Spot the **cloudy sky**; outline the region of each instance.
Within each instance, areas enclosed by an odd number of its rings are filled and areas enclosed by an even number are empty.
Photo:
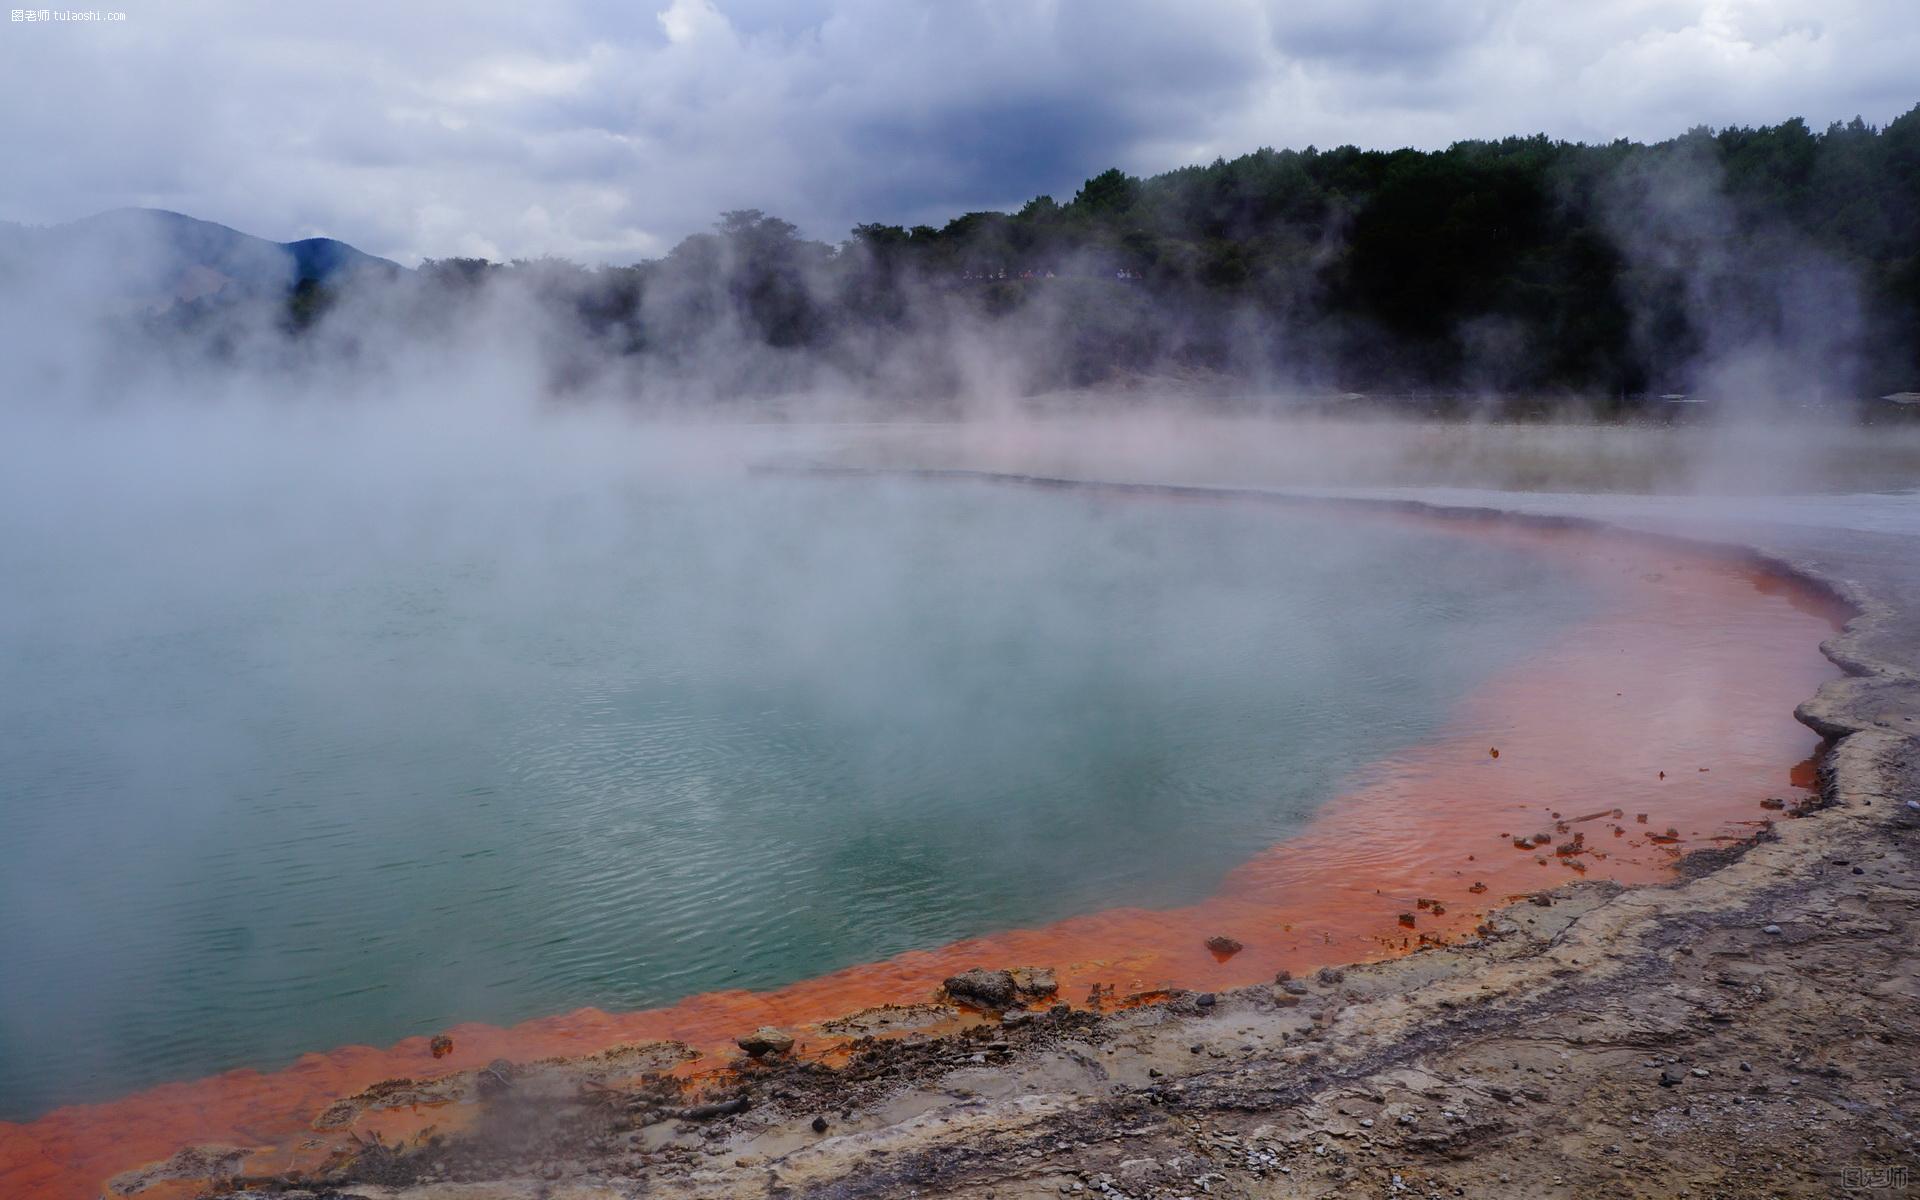
[[[1455,139],[1540,131],[1571,139],[1662,138],[1691,125],[1894,118],[1920,99],[1920,0],[882,0],[333,0],[101,0],[125,7],[125,22],[0,22],[0,219],[47,224],[126,204],[173,208],[281,240],[326,233],[403,261],[463,253],[499,258],[553,253],[600,263],[656,255],[727,208],[759,207],[795,220],[809,236],[838,241],[856,221],[937,222],[968,209],[1013,207],[1042,192],[1067,199],[1084,178],[1113,164],[1141,174],[1270,145],[1442,146]]]

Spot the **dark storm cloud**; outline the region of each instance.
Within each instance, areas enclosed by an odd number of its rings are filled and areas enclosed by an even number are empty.
[[[283,239],[327,232],[392,257],[559,254],[605,262],[659,253],[727,207],[760,207],[789,217],[815,238],[838,239],[858,220],[922,221],[1052,193],[1065,200],[1085,177],[1112,165],[1144,173],[1269,145],[1442,145],[1459,138],[1539,131],[1572,138],[1661,137],[1691,124],[1892,117],[1914,103],[1920,20],[1910,0],[1616,0],[1571,6],[1558,0],[1104,0],[640,0],[562,0],[550,5],[352,0],[321,6],[243,4],[233,0],[132,4],[120,26],[0,24],[1,218],[47,223],[126,203],[172,207]]]
[[[1202,23],[1158,39],[1146,13],[1126,14],[1115,8],[1113,25],[1077,16],[1057,23],[1053,32],[1005,55],[977,54],[956,63],[945,85],[924,95],[919,104],[854,117],[845,139],[850,153],[872,166],[866,177],[849,179],[841,197],[897,219],[927,219],[988,205],[1017,204],[1045,192],[1067,197],[1086,177],[1131,159],[1134,147],[1159,138],[1177,138],[1208,123],[1211,114],[1244,105],[1265,69],[1261,55],[1241,39],[1218,36],[1217,27]],[[1063,31],[1098,29],[1100,36],[1063,37]],[[970,85],[971,74],[991,80],[985,88]]]
[[[851,130],[848,141],[871,152],[875,166],[872,176],[836,186],[832,180],[821,180],[847,203],[869,201],[874,212],[895,214],[906,220],[938,220],[936,214],[1016,202],[1060,186],[1062,180],[1093,174],[1111,164],[1102,156],[1113,147],[1127,144],[1137,131],[1127,115],[1088,97],[1030,96],[1014,99],[985,99],[932,114],[876,115]]]

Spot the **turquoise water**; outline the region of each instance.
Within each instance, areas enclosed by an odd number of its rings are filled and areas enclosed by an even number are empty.
[[[596,452],[415,477],[394,462],[323,470],[206,460],[167,469],[95,461],[13,500],[0,524],[0,746],[0,1117],[24,1118],[56,1105],[354,1041],[382,1043],[472,1018],[502,1023],[585,1005],[627,1010],[719,987],[766,987],[919,946],[1122,904],[1169,905],[1205,896],[1235,864],[1295,829],[1357,768],[1431,731],[1453,698],[1581,614],[1583,596],[1547,563],[1506,547],[1318,513],[950,483],[774,478],[724,470],[662,471]]]

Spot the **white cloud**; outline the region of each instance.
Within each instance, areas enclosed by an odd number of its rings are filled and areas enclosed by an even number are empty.
[[[731,35],[731,27],[724,15],[717,10],[709,0],[674,0],[668,8],[659,13],[658,20],[669,41],[677,45],[689,43],[699,38],[725,38]]]
[[[670,0],[562,0],[542,7],[487,0],[266,6],[230,0],[176,0],[131,12],[124,27],[0,24],[0,217],[48,223],[127,203],[167,206],[281,239],[324,232],[401,259],[464,253],[616,260],[659,252],[727,207],[765,207],[828,239],[860,220],[926,220],[1072,188],[1108,164],[1144,172],[1269,145],[1420,145],[1538,131],[1569,138],[1664,137],[1693,124],[1889,119],[1919,100],[1920,12],[1909,0],[1439,0],[1043,0]]]

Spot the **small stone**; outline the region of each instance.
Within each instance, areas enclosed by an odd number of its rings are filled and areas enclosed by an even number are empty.
[[[1204,1009],[1214,1007],[1217,1002],[1216,996],[1212,993],[1203,993],[1197,997],[1195,1002],[1197,1006]]]
[[[453,1039],[445,1034],[433,1036],[429,1044],[429,1049],[432,1056],[436,1059],[442,1058],[451,1053],[454,1047]]]
[[[1705,1078],[1709,1076],[1709,1070],[1702,1068],[1693,1068],[1691,1072],[1692,1075],[1699,1078]]]
[[[751,1057],[759,1058],[769,1053],[783,1054],[791,1050],[794,1044],[793,1037],[777,1029],[770,1027],[763,1027],[750,1034],[743,1036],[737,1040],[737,1045]]]
[[[1054,995],[1058,990],[1056,974],[1053,968],[1027,966],[1012,969],[1009,973],[1016,992],[1023,996],[1036,999]]]
[[[814,1117],[811,1123],[812,1130],[817,1134],[822,1134],[826,1132],[829,1126],[827,1119],[823,1115]]]
[[[1855,875],[1862,875],[1865,873],[1863,868],[1856,866],[1851,869],[1851,873]]]
[[[1222,958],[1230,957],[1244,949],[1244,945],[1236,939],[1222,935],[1216,935],[1206,940],[1205,945],[1210,952]]]
[[[1782,933],[1782,928],[1776,924],[1769,924],[1764,927],[1762,932],[1769,935],[1778,935]]]
[[[1739,1064],[1739,1069],[1743,1072],[1751,1072],[1752,1070],[1750,1063],[1743,1061]]]
[[[1015,981],[1011,972],[1004,970],[988,970],[974,968],[945,979],[943,986],[949,996],[958,1001],[980,1008],[994,1010],[1005,1008],[1013,1003],[1016,993]]]
[[[1678,1086],[1685,1079],[1684,1075],[1676,1069],[1670,1067],[1662,1069],[1659,1078],[1660,1085],[1666,1087]]]

